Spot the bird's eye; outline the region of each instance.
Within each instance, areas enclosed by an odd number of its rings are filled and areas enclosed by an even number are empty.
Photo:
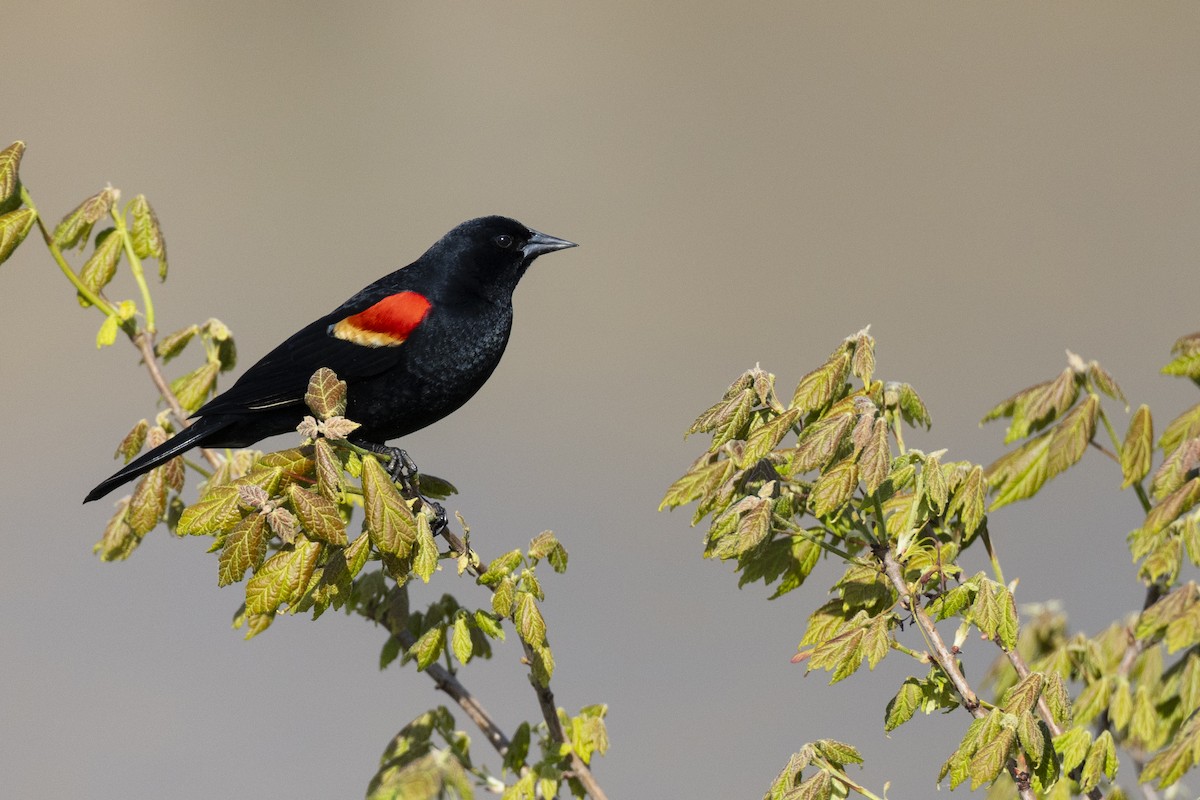
[[[513,245],[514,241],[513,237],[507,234],[502,234],[495,237],[493,241],[497,246],[503,249],[508,249]]]

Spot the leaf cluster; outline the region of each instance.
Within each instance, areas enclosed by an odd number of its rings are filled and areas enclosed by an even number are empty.
[[[802,377],[787,405],[775,393],[775,377],[757,367],[741,376],[687,431],[712,436],[706,452],[668,489],[661,508],[697,503],[692,524],[708,519],[704,556],[735,562],[741,586],[761,579],[778,598],[805,582],[822,560],[837,560],[843,571],[826,602],[811,613],[794,661],[830,672],[832,683],[851,677],[864,663],[872,669],[891,651],[906,652],[928,668],[907,678],[884,710],[885,730],[892,731],[917,714],[965,707],[975,718],[940,772],[953,788],[969,780],[972,788],[989,784],[996,796],[1100,797],[1101,788],[1115,780],[1119,748],[1133,753],[1144,766],[1138,780],[1169,787],[1194,765],[1200,746],[1195,720],[1200,701],[1200,603],[1194,583],[1179,583],[1184,565],[1200,563],[1200,404],[1176,416],[1156,442],[1150,408],[1142,404],[1132,414],[1124,438],[1117,435],[1104,400],[1129,405],[1116,380],[1098,364],[1068,353],[1068,365],[1058,376],[1018,392],[988,412],[983,420],[1008,419],[1006,442],[1018,445],[986,468],[905,446],[903,425],[930,425],[925,406],[909,384],[875,380],[874,340],[865,330],[846,339],[821,366]],[[1132,489],[1146,515],[1143,524],[1129,535],[1130,548],[1148,592],[1147,606],[1133,624],[1119,623],[1095,637],[1068,634],[1065,616],[1054,607],[1039,607],[1022,626],[1011,584],[1005,584],[988,528],[987,512],[1036,495],[1051,479],[1079,462],[1090,448],[1105,453],[1119,466],[1121,489]],[[995,691],[996,701],[982,701],[968,683],[958,657],[972,629],[1004,651],[983,681]],[[872,795],[833,776],[800,776],[793,759],[767,797]],[[1186,377],[1200,385],[1200,333],[1177,340],[1164,373]],[[958,562],[963,552],[982,541],[994,572],[965,577]],[[910,623],[921,631],[924,649],[905,646],[900,635]],[[953,645],[943,642],[936,623],[958,620]],[[1111,450],[1096,440],[1107,433]]]

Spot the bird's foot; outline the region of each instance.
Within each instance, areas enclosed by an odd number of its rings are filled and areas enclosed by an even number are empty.
[[[431,523],[432,532],[436,536],[448,525],[444,507],[440,504],[430,500],[421,493],[419,483],[419,471],[417,466],[404,449],[363,441],[354,443],[389,460],[387,471],[391,480],[400,486],[402,495],[419,501],[418,511],[422,507],[428,507],[433,513],[433,519]]]

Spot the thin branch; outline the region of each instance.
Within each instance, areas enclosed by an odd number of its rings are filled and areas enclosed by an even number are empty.
[[[502,758],[507,755],[511,742],[475,696],[450,672],[440,664],[432,663],[424,670],[433,680],[437,688],[450,696],[475,724]],[[417,640],[407,630],[392,630],[407,651]]]
[[[133,343],[138,349],[152,381],[182,427],[187,427],[192,424],[181,404],[162,374],[153,349],[153,335],[146,331],[142,331],[132,338]],[[214,469],[220,467],[221,461],[213,451],[207,448],[200,448],[200,452]]]
[[[902,568],[890,548],[881,548],[877,555],[881,560],[885,573],[900,596],[905,599],[909,609],[932,649],[931,657],[951,682],[968,712],[976,718],[987,716],[976,694],[972,689],[958,666],[957,659],[945,643],[931,618],[925,612],[912,594],[903,576]],[[1005,767],[1012,778],[1022,800],[1037,800],[1029,783],[1027,773],[1019,767],[1015,759],[1009,758]]]
[[[541,686],[531,671],[529,677],[552,740],[560,744],[569,744],[569,740],[558,716],[558,710],[554,695],[549,686]],[[573,775],[583,786],[593,800],[608,800],[606,795],[594,777],[589,767],[572,748],[569,755]],[[467,554],[467,549],[464,543],[447,525],[443,525],[439,531],[453,551],[460,554]],[[536,655],[529,644],[522,641],[526,661],[531,664],[536,660]],[[467,569],[477,578],[482,574],[478,566],[472,563]],[[432,673],[433,665],[425,671]]]

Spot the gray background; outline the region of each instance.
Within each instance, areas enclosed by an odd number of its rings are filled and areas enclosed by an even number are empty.
[[[826,562],[807,588],[772,604],[760,586],[738,591],[729,567],[700,560],[702,532],[687,528],[690,512],[655,513],[662,492],[703,447],[680,434],[740,371],[760,361],[785,390],[865,323],[879,338],[880,377],[912,381],[927,401],[935,426],[909,443],[986,463],[1001,453],[1002,427],[975,424],[993,402],[1061,370],[1066,346],[1109,367],[1134,402],[1151,401],[1161,426],[1197,398],[1185,383],[1156,375],[1172,340],[1197,328],[1197,254],[1200,250],[1200,13],[1193,4],[1081,4],[521,3],[3,3],[0,139],[28,141],[23,178],[53,221],[107,182],[150,198],[165,226],[174,274],[155,294],[163,332],[216,315],[236,331],[243,366],[374,278],[410,260],[462,218],[501,212],[584,246],[540,261],[517,292],[517,324],[507,358],[484,391],[458,415],[404,442],[425,470],[454,479],[478,550],[494,556],[554,528],[572,554],[568,576],[544,579],[560,704],[610,703],[611,752],[595,768],[610,797],[757,797],[801,743],[826,735],[857,743],[869,759],[861,780],[898,798],[926,796],[968,717],[919,718],[885,739],[882,708],[912,665],[894,654],[874,672],[832,688],[789,662],[807,616],[836,574]],[[89,554],[111,508],[78,500],[115,466],[109,455],[132,421],[154,413],[151,389],[127,344],[94,352],[98,313],[82,311],[46,253],[32,240],[1,270],[4,557],[0,571],[0,774],[9,797],[359,797],[389,736],[441,697],[414,671],[375,668],[382,632],[354,618],[284,619],[249,644],[227,626],[241,588],[219,589],[205,542],[152,534],[130,562],[105,566]],[[1092,633],[1141,600],[1123,540],[1140,515],[1113,465],[1090,453],[1083,466],[1053,483],[1035,506],[1006,508],[990,522],[1009,576],[1019,576],[1018,602],[1061,598],[1078,626]],[[507,729],[538,713],[512,642],[463,675]],[[443,573],[435,587],[484,604],[484,593]],[[967,673],[978,679],[994,650],[970,641]]]

